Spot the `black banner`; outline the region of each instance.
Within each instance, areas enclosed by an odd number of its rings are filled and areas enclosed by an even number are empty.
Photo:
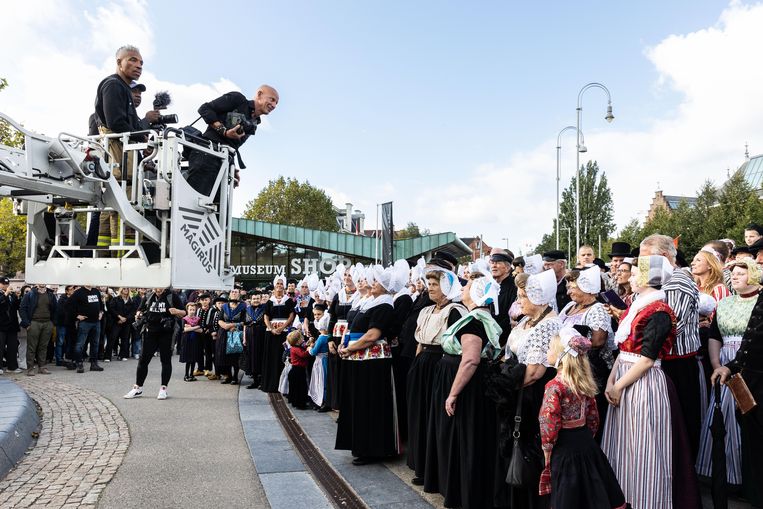
[[[382,203],[382,233],[382,265],[385,267],[389,266],[394,262],[393,245],[394,230],[393,219],[393,207],[392,202]]]

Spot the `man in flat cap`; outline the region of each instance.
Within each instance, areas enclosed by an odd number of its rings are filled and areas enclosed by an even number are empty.
[[[565,276],[567,272],[567,262],[565,254],[560,250],[551,250],[543,253],[544,270],[553,270],[557,281],[557,287],[556,298],[557,312],[565,307],[572,299],[568,296]]]
[[[492,248],[490,255],[490,261],[489,263],[492,276],[500,286],[500,290],[498,298],[498,314],[492,315],[503,330],[499,338],[500,343],[503,348],[511,330],[511,325],[508,311],[512,304],[516,300],[517,292],[516,284],[514,280],[512,263],[514,258],[513,252],[499,248]]]

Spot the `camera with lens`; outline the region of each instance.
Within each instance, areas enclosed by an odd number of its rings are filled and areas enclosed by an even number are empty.
[[[250,135],[254,135],[257,127],[257,123],[251,120],[244,114],[237,112],[229,112],[226,117],[226,128],[230,129],[236,127],[239,133],[244,133]]]
[[[171,103],[171,98],[169,93],[165,91],[157,92],[153,101],[153,108],[158,111],[166,109]],[[168,114],[166,115],[160,115],[158,119],[152,125],[165,125],[178,123],[179,120],[177,114]]]

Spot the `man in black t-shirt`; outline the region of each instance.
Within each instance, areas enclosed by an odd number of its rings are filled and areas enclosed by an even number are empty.
[[[157,399],[162,400],[167,399],[167,387],[172,373],[172,337],[176,318],[183,318],[186,313],[178,296],[169,289],[156,288],[154,292],[146,296],[140,304],[136,316],[144,315],[146,327],[144,334],[143,347],[137,367],[136,382],[132,389],[123,397],[127,399],[133,399],[142,395],[143,387],[148,371],[148,366],[156,351],[159,350],[162,367],[161,376],[161,385]]]
[[[91,363],[90,371],[104,371],[97,363],[100,332],[100,321],[103,315],[103,303],[100,291],[92,286],[82,286],[73,293],[71,299],[71,310],[77,329],[77,339],[74,351],[74,360],[76,364],[78,373],[84,373],[83,360],[83,349],[86,342],[90,340],[89,358]]]

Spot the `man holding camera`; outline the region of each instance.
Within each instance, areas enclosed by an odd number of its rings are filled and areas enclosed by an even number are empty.
[[[98,86],[95,104],[95,112],[99,132],[103,135],[144,130],[145,126],[138,116],[134,103],[132,83],[142,75],[143,60],[138,48],[128,45],[118,49],[116,53],[117,72],[105,78]],[[124,159],[122,143],[117,139],[110,139],[108,145],[111,162],[116,163],[112,173],[117,180],[127,178],[127,194],[131,192],[133,157],[132,152]],[[115,212],[101,213],[99,226],[98,247],[104,247],[118,243],[119,231],[119,218]],[[159,111],[149,111],[145,119],[150,123],[156,122],[160,116]],[[134,232],[125,233],[125,243],[134,243]],[[146,87],[136,84],[137,87]]]
[[[161,384],[157,399],[163,400],[167,398],[167,386],[171,376],[172,368],[172,337],[176,319],[184,317],[186,313],[178,296],[168,289],[156,287],[155,291],[142,300],[136,315],[139,319],[143,315],[145,330],[142,350],[137,368],[135,386],[123,397],[127,400],[142,396],[143,387],[148,371],[148,366],[156,351],[159,351],[162,368],[161,373]]]
[[[210,102],[204,104],[197,110],[208,126],[203,136],[207,139],[220,144],[228,145],[237,151],[249,137],[254,135],[263,115],[268,115],[275,109],[279,101],[279,94],[272,86],[262,85],[258,89],[253,100],[247,100],[245,96],[239,92],[230,92]],[[219,158],[199,151],[192,151],[189,157],[188,183],[201,194],[210,195],[219,172],[222,162]],[[235,180],[237,186],[239,178],[236,171]],[[239,166],[244,167],[239,156]]]

